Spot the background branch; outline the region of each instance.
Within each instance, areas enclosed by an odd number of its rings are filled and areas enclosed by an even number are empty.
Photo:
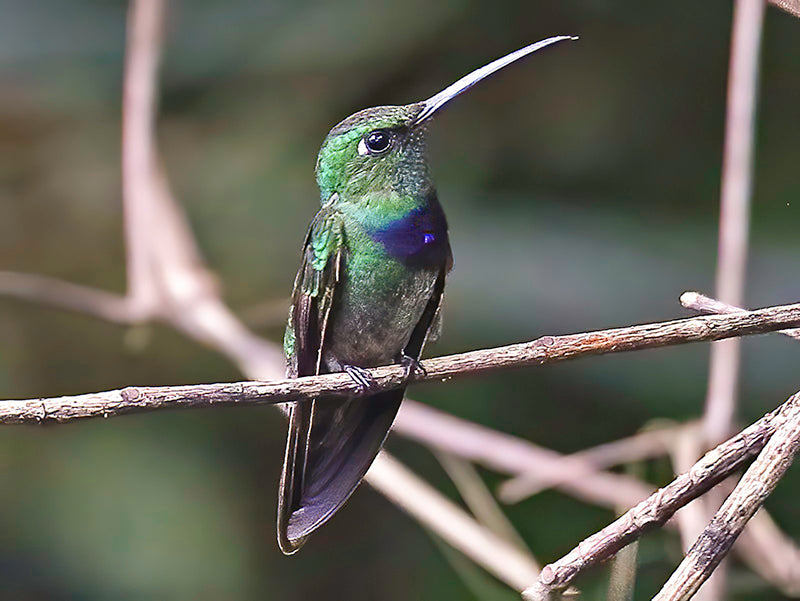
[[[515,503],[549,488],[556,487],[567,482],[576,482],[600,470],[604,470],[618,465],[637,462],[664,455],[671,447],[675,438],[685,429],[693,429],[698,426],[691,422],[684,425],[673,425],[666,427],[654,427],[629,437],[605,443],[564,456],[554,463],[549,473],[543,473],[539,467],[503,482],[498,489],[498,495],[505,503]]]
[[[737,0],[734,7],[728,87],[722,174],[718,251],[716,278],[717,296],[721,301],[735,305],[742,305],[746,273],[750,207],[753,177],[754,140],[759,58],[765,6],[765,0]],[[716,443],[729,434],[733,426],[740,359],[740,343],[734,340],[712,344],[703,428],[710,443]]]
[[[378,457],[368,473],[370,483],[381,491],[392,501],[426,527],[432,530],[455,548],[459,550],[515,589],[521,591],[538,576],[538,566],[528,552],[520,550],[519,546],[498,536],[487,527],[476,522],[464,511],[423,481],[390,455],[384,452]]]

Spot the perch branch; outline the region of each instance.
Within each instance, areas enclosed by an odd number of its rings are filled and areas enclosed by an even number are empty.
[[[701,316],[678,320],[561,336],[545,336],[530,342],[428,359],[422,362],[425,373],[414,377],[414,381],[443,380],[515,367],[547,364],[586,356],[635,350],[769,332],[800,324],[800,303],[725,315]],[[107,417],[123,413],[149,411],[165,408],[183,408],[243,404],[271,404],[312,399],[322,396],[359,396],[365,393],[347,374],[336,373],[318,376],[262,382],[247,382],[185,386],[151,387],[130,387],[109,392],[51,399],[11,400],[0,403],[0,424],[15,424],[46,421],[65,421],[78,418]],[[372,393],[400,387],[407,382],[404,366],[392,365],[369,370],[374,382]]]
[[[525,601],[544,601],[554,592],[568,586],[577,575],[586,569],[612,557],[617,551],[638,538],[647,531],[663,524],[681,507],[704,493],[738,469],[754,456],[761,451],[778,428],[782,427],[797,410],[800,403],[800,392],[791,397],[780,407],[707,453],[688,471],[678,476],[668,485],[662,488],[601,530],[586,539],[566,555],[543,569],[537,582],[523,593]]]

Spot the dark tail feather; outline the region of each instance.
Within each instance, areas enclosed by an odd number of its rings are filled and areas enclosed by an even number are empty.
[[[292,410],[280,491],[278,514],[278,539],[281,550],[287,554],[294,553],[303,545],[307,536],[325,522],[344,504],[363,478],[382,446],[402,401],[404,390],[400,389],[365,397],[341,401],[326,399],[294,403]]]

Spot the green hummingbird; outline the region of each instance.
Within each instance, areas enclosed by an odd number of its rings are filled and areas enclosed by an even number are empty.
[[[452,265],[447,223],[430,175],[426,154],[426,126],[441,107],[479,81],[519,59],[549,45],[577,37],[557,36],[526,46],[468,74],[425,101],[399,106],[382,106],[358,111],[332,128],[323,143],[315,166],[322,207],[313,220],[304,243],[301,266],[296,277],[284,343],[289,378],[346,371],[366,393],[372,383],[366,368],[401,362],[411,377],[426,341],[436,338],[446,276]],[[286,554],[296,553],[313,531],[329,519],[353,493],[381,448],[403,399],[404,388],[349,399],[323,398],[291,403],[288,434],[279,494],[277,527],[279,547]]]

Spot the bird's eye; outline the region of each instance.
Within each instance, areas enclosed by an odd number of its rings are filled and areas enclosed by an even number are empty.
[[[386,151],[390,147],[392,138],[388,132],[381,130],[376,130],[371,132],[363,139],[367,150],[372,154],[378,154]]]

